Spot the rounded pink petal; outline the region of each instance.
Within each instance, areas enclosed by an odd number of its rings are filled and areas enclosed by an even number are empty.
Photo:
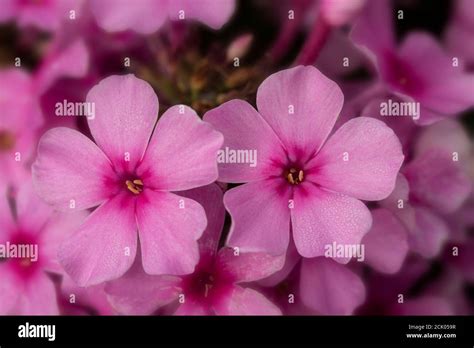
[[[211,125],[202,121],[192,109],[183,105],[177,105],[167,110],[161,117],[156,127],[142,163],[138,169],[138,175],[143,177],[144,182],[151,187],[171,191],[180,191],[210,184],[218,178],[218,172],[216,155],[223,142],[223,135],[215,131]]]
[[[341,0],[322,0],[320,3],[320,10],[323,17],[327,22],[334,26],[338,26],[343,25],[349,22],[356,17],[365,4],[367,0],[355,0],[351,1]]]
[[[424,128],[422,132],[420,132],[415,145],[415,157],[419,157],[422,153],[430,151],[435,148],[444,151],[452,156],[456,151],[460,162],[469,161],[469,157],[471,154],[471,141],[468,134],[458,120],[446,119]]]
[[[349,121],[339,128],[326,143],[323,148],[309,165],[313,167],[310,180],[331,190],[349,195],[364,200],[380,200],[385,198],[391,193],[395,186],[396,177],[404,159],[400,142],[392,130],[382,122],[372,118],[364,117],[359,117]]]
[[[203,254],[215,255],[217,251],[224,223],[225,215],[225,208],[223,202],[223,194],[222,189],[215,183],[206,186],[190,190],[179,192],[179,195],[189,198],[199,203],[204,208],[207,219],[207,226],[198,242],[201,258]]]
[[[219,315],[280,315],[282,314],[280,309],[263,295],[255,290],[247,288],[242,288],[239,286],[234,286],[231,294],[216,306],[216,314]]]
[[[186,300],[185,303],[181,304],[177,309],[174,314],[174,315],[183,316],[195,316],[214,315],[213,311],[204,304],[194,300]]]
[[[104,79],[90,90],[87,96],[87,102],[95,106],[95,117],[88,119],[89,128],[97,144],[107,155],[117,169],[134,170],[144,154],[158,115],[158,99],[153,89],[147,82],[130,74],[122,76],[111,76]]]
[[[417,207],[415,210],[416,225],[409,235],[409,244],[411,249],[426,258],[432,258],[436,256],[440,253],[442,247],[447,240],[449,235],[449,230],[447,225],[441,218],[434,214],[428,209],[421,207]]]
[[[283,143],[289,153],[290,159],[295,160],[300,152],[309,155],[317,151],[322,145],[331,131],[342,108],[344,98],[342,92],[336,83],[330,80],[314,67],[310,66],[300,66],[278,72],[265,79],[257,91],[257,104],[259,112],[268,123]]]
[[[138,256],[135,262],[131,269],[121,278],[106,283],[105,290],[109,301],[114,308],[121,314],[134,315],[147,315],[151,314],[159,308],[177,299],[180,290],[179,287],[180,278],[168,276],[154,276],[146,274],[142,267],[141,260]]]
[[[1,262],[0,265],[0,279],[2,280],[0,283],[0,315],[11,315],[15,305],[20,295],[19,288],[21,286],[18,282],[17,278],[11,271],[8,264]]]
[[[147,190],[143,192],[144,196],[138,201],[136,210],[142,256],[143,266],[146,273],[160,275],[164,274],[179,275],[192,273],[199,259],[199,250],[197,241],[201,236],[206,227],[207,222],[205,212],[202,206],[193,200],[170,193]]]
[[[293,230],[293,236],[298,252],[304,257],[314,257],[324,255],[326,247],[334,243],[355,245],[360,243],[364,235],[370,230],[372,219],[370,212],[364,203],[351,197],[321,189],[311,184],[307,184],[294,191],[294,207],[291,211],[291,219]],[[336,258],[338,262],[348,263],[349,258]]]
[[[267,178],[272,174],[280,174],[281,169],[275,166],[274,162],[284,160],[286,156],[282,145],[275,133],[266,122],[251,105],[244,101],[238,100],[231,100],[207,112],[204,117],[204,120],[210,123],[220,132],[224,135],[224,143],[221,150],[224,155],[228,151],[248,151],[249,154],[256,153],[255,164],[251,164],[250,159],[245,163],[237,163],[219,162],[219,181],[228,182],[239,183],[259,180]]]
[[[89,139],[77,131],[67,128],[54,128],[43,135],[38,146],[38,155],[36,161],[33,165],[32,171],[35,188],[40,196],[42,198],[57,209],[64,211],[72,209],[85,209],[96,206],[107,199],[113,193],[107,190],[104,183],[107,179],[115,176],[109,161],[99,148]]]
[[[423,153],[404,167],[404,173],[410,185],[410,199],[432,208],[441,213],[451,213],[458,209],[468,197],[472,187],[472,182],[465,172],[460,162],[453,161],[452,155],[440,150],[435,149]]]
[[[39,249],[41,250],[40,256],[44,262],[44,267],[47,271],[64,274],[63,268],[59,265],[58,254],[62,243],[73,235],[84,222],[88,215],[88,211],[76,211],[64,213],[56,212],[51,215],[49,220],[43,228],[41,232]]]
[[[274,256],[264,253],[240,253],[236,254],[234,250],[230,248],[222,248],[218,255],[218,262],[224,270],[233,276],[235,283],[246,282],[251,282],[265,278],[281,270],[285,262],[285,254]]]
[[[160,28],[165,21],[168,15],[168,0],[139,0],[132,2],[128,0],[90,0],[90,6],[93,14],[99,26],[106,31],[113,32],[131,30],[144,34],[151,34]]]
[[[280,255],[284,254],[288,246],[290,235],[289,231],[290,227],[289,192],[283,192],[279,191],[279,178],[270,180],[248,183],[232,189],[226,192],[224,196],[224,203],[232,218],[232,223],[227,243],[230,247],[238,247],[241,252],[265,252],[275,255]]]
[[[373,223],[372,227],[368,233],[363,238],[362,243],[365,247],[365,262],[379,272],[392,274],[399,271],[407,255],[409,248],[407,238],[407,232],[405,228],[395,215],[386,209],[380,208],[372,211]]]
[[[49,54],[44,60],[35,77],[35,82],[39,92],[42,93],[46,91],[56,81],[61,78],[79,78],[85,76],[89,67],[89,53],[84,41],[80,39],[78,39],[66,47],[58,47]]]
[[[205,24],[214,29],[219,29],[229,20],[234,11],[236,0],[221,0],[217,1],[213,0],[172,0],[170,3],[169,15],[172,20],[195,19]],[[184,18],[180,18],[180,14],[185,16]]]
[[[137,251],[137,229],[134,208],[124,195],[119,195],[106,202],[94,211],[75,234],[63,242],[59,252],[59,259],[65,270],[74,281],[80,286],[88,286],[98,284],[102,282],[118,278],[124,274],[132,265]]]
[[[30,233],[36,233],[40,232],[53,213],[53,208],[39,198],[37,194],[34,190],[31,182],[25,182],[19,188],[15,197],[17,221],[18,225],[19,225]]]
[[[396,12],[392,8],[389,0],[383,0],[373,1],[369,0],[352,30],[351,37],[355,43],[363,47],[365,51],[371,55],[377,55],[383,52],[393,50],[395,46],[395,35],[393,23]]]
[[[320,257],[312,259],[303,259],[300,277],[300,294],[304,304],[322,314],[335,315],[347,315],[352,314],[355,309],[365,301],[365,288],[361,279],[346,267],[330,259]]]
[[[295,267],[301,259],[301,257],[299,254],[293,241],[291,239],[289,246],[285,255],[285,262],[282,269],[273,274],[268,277],[258,281],[258,284],[265,287],[273,287],[280,283],[289,277],[289,276]]]
[[[460,112],[474,105],[474,96],[471,92],[474,88],[474,74],[469,74],[464,72],[462,66],[453,66],[452,56],[447,54],[443,49],[440,43],[433,37],[425,33],[419,32],[415,32],[410,34],[405,40],[400,48],[400,53],[401,57],[417,67],[417,72],[423,80],[424,88],[420,91],[419,95],[413,96],[421,103],[423,107],[441,114],[450,115]],[[423,124],[432,123],[430,120],[423,120],[423,114],[419,121]],[[436,70],[436,74],[432,73]]]
[[[57,300],[56,290],[53,282],[45,273],[40,273],[33,279],[31,279],[29,283],[24,285],[25,286],[16,303],[15,306],[14,314],[19,315],[59,315],[59,310]]]

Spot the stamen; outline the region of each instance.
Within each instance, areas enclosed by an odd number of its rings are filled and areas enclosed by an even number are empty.
[[[212,275],[208,277],[210,278],[209,279],[210,283],[206,283],[205,286],[205,290],[204,297],[206,297],[207,299],[210,290],[211,290],[213,286],[212,282],[214,281],[214,277]]]
[[[143,187],[144,185],[141,179],[136,179],[132,181],[128,180],[125,182],[128,189],[129,190],[133,193],[137,195],[143,191]]]
[[[298,170],[294,168],[289,169],[287,176],[286,177],[286,178],[289,183],[293,185],[296,185],[300,183],[304,180],[304,174],[303,170]]]

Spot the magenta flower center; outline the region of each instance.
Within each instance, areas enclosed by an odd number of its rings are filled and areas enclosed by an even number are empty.
[[[37,245],[36,240],[33,236],[34,235],[20,231],[13,235],[11,239],[10,244],[15,246],[17,249],[17,255],[14,257],[7,258],[6,261],[9,262],[9,265],[16,275],[21,279],[27,280],[41,268],[39,260],[32,260],[31,257],[32,255],[21,257],[19,256],[23,256],[19,250],[22,248],[26,251],[25,246]]]
[[[143,187],[144,185],[141,179],[135,179],[133,180],[126,180],[125,183],[126,186],[129,191],[136,195],[140,194],[143,190]]]
[[[387,63],[389,66],[389,70],[387,78],[388,82],[392,85],[397,89],[402,92],[410,94],[415,94],[420,93],[423,89],[423,84],[417,73],[414,68],[398,57],[394,55],[387,55]]]
[[[1,130],[3,131],[0,131],[0,151],[6,151],[10,150],[14,147],[15,143],[15,139],[14,135],[10,132],[5,130]]]

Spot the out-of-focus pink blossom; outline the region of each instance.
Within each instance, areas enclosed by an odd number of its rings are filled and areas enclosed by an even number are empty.
[[[474,106],[474,94],[470,92],[474,89],[474,75],[466,73],[461,66],[454,64],[452,57],[446,53],[434,37],[426,33],[420,32],[412,32],[404,39],[400,45],[396,45],[394,30],[392,23],[395,19],[396,12],[391,10],[389,2],[385,0],[372,0],[367,3],[365,10],[354,27],[352,34],[353,40],[362,47],[375,62],[381,80],[389,90],[406,101],[413,102],[419,102],[421,106],[418,122],[422,125],[430,124],[446,117],[453,116],[469,108]]]
[[[274,254],[284,254],[290,239],[290,224],[296,246],[300,254],[305,257],[314,257],[324,255],[324,246],[335,242],[339,244],[358,244],[371,225],[371,216],[369,210],[360,200],[380,200],[386,198],[394,188],[396,176],[403,160],[400,143],[392,131],[382,122],[371,118],[359,117],[346,123],[327,139],[342,107],[343,96],[338,86],[319,72],[316,68],[301,66],[273,74],[262,83],[257,92],[258,112],[246,102],[234,100],[208,112],[204,118],[225,135],[223,149],[257,151],[258,164],[252,167],[247,163],[220,163],[219,181],[247,184],[226,191],[224,202],[233,219],[228,243],[246,252],[268,252]]]
[[[57,31],[66,20],[72,20],[80,15],[83,0],[41,0],[37,1],[23,0],[3,0],[0,9],[0,22],[15,20],[20,27],[26,27],[30,26],[47,31]]]
[[[144,34],[149,34],[155,32],[164,24],[167,19],[174,21],[191,19],[199,21],[214,29],[218,29],[226,23],[234,12],[235,4],[235,0],[221,0],[217,1],[211,0],[139,0],[132,3],[127,0],[91,0],[90,7],[100,27],[107,31],[112,32],[131,30]]]
[[[339,26],[347,23],[357,16],[364,6],[367,0],[354,0],[350,1],[342,0],[320,0],[320,9],[322,17],[330,24],[335,26]]]
[[[59,244],[68,234],[72,229],[77,228],[84,219],[86,214],[82,212],[65,214],[55,212],[38,198],[32,189],[31,183],[26,182],[19,188],[14,197],[16,213],[14,217],[9,205],[6,193],[3,189],[0,204],[0,242],[4,248],[3,250],[23,249],[22,254],[11,255],[0,263],[0,314],[35,315],[45,315],[58,314],[58,305],[56,299],[56,292],[53,282],[49,277],[46,272],[62,273],[57,260],[57,252]]]
[[[34,153],[36,144],[39,136],[38,132],[44,121],[39,105],[33,79],[29,74],[20,68],[13,68],[0,71],[0,161],[2,165],[2,169],[0,172],[0,180],[4,183],[15,184],[27,179],[28,175],[28,166]]]
[[[158,110],[158,98],[149,84],[131,75],[109,77],[103,80],[88,93],[87,102],[95,106],[95,117],[88,119],[89,128],[96,143],[77,131],[66,128],[55,128],[44,134],[38,146],[38,156],[33,168],[33,175],[37,190],[42,198],[59,210],[66,211],[73,209],[81,210],[99,206],[89,217],[77,232],[61,246],[60,259],[67,273],[81,286],[90,285],[117,278],[124,274],[132,266],[137,250],[139,233],[142,259],[145,271],[152,274],[186,274],[192,272],[199,258],[197,242],[207,224],[203,208],[193,200],[177,196],[169,191],[180,191],[212,183],[217,177],[216,152],[222,143],[222,135],[214,130],[209,124],[202,122],[193,110],[184,106],[175,106],[166,111],[155,127]]]

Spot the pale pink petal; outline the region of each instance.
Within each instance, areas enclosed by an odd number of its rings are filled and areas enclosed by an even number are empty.
[[[323,17],[328,23],[334,26],[338,26],[343,25],[349,22],[357,16],[366,3],[366,0],[355,0],[351,1],[341,0],[322,0],[320,3],[320,10]]]
[[[340,194],[327,191],[311,184],[307,184],[298,188],[294,193],[294,207],[291,211],[291,218],[293,230],[293,237],[299,253],[304,257],[314,257],[324,255],[326,246],[334,243],[341,244],[360,244],[363,237],[369,230],[371,226],[372,220],[370,212],[366,206],[359,200]],[[349,258],[336,258],[338,262],[348,263]]]
[[[247,288],[242,288],[239,286],[234,286],[230,295],[216,306],[216,314],[221,315],[280,315],[282,314],[280,309],[263,295],[255,290]]]
[[[16,224],[13,218],[13,213],[9,203],[9,199],[8,186],[3,183],[0,186],[0,226],[3,226],[0,230],[0,243],[3,243],[7,241],[9,237],[11,231],[16,228]]]
[[[202,121],[192,109],[183,105],[177,105],[167,110],[161,117],[156,127],[142,163],[137,171],[147,185],[155,188],[173,191],[180,191],[210,184],[218,178],[218,172],[216,155],[223,142],[223,136],[208,123]]]
[[[469,92],[474,89],[474,74],[465,74],[461,66],[453,66],[452,56],[443,51],[441,46],[434,37],[420,32],[410,33],[400,48],[400,53],[401,57],[417,67],[417,72],[423,80],[424,87],[417,96],[413,96],[426,108],[448,116],[462,111],[474,105],[474,94]],[[430,123],[429,120],[425,121],[422,116],[419,121],[423,124]],[[436,70],[436,74],[432,73]]]
[[[18,289],[20,285],[17,279],[11,271],[8,265],[4,262],[0,262],[0,280],[1,278],[0,287],[0,294],[1,292],[0,301],[0,315],[7,315],[12,314],[12,310],[20,295]]]
[[[460,162],[469,161],[469,157],[471,154],[471,141],[468,134],[458,120],[446,119],[424,128],[417,138],[414,150],[416,158],[423,153],[431,150],[435,148],[444,151],[452,156],[457,153]]]
[[[205,24],[214,29],[219,29],[229,20],[235,9],[235,0],[221,0],[217,1],[213,0],[172,0],[170,3],[169,15],[172,20],[195,19]]]
[[[394,49],[395,45],[395,36],[393,23],[396,19],[396,13],[392,8],[389,0],[369,0],[352,30],[351,36],[355,43],[363,47],[366,51],[372,55],[377,55],[385,51],[390,51]]]
[[[59,255],[59,259],[65,270],[74,281],[80,286],[88,286],[98,284],[102,282],[118,278],[124,274],[132,265],[137,251],[137,230],[134,207],[125,195],[118,195],[97,208],[74,235],[61,244]]]
[[[286,147],[291,160],[296,160],[300,153],[311,154],[317,151],[322,145],[331,131],[342,108],[344,98],[342,92],[336,83],[330,80],[315,68],[311,66],[299,66],[294,68],[281,71],[274,74],[267,78],[260,86],[257,93],[257,104],[259,112],[272,128]]]
[[[61,282],[61,294],[70,303],[66,305],[73,310],[86,311],[91,311],[95,314],[100,315],[113,315],[117,314],[110,304],[107,298],[107,295],[104,290],[105,283],[93,286],[85,287],[79,287],[67,274],[63,274]]]
[[[2,2],[2,8],[0,11],[0,22],[5,22],[10,20],[14,18],[14,17],[17,13],[17,8],[18,8],[15,3],[17,1],[13,0],[5,0],[3,1]]]
[[[393,213],[382,208],[372,211],[373,223],[372,227],[368,233],[363,238],[362,243],[365,249],[365,262],[379,272],[392,274],[399,271],[407,255],[409,248],[407,238],[407,230]]]
[[[311,259],[303,259],[300,277],[300,292],[303,302],[309,307],[321,314],[334,315],[347,315],[352,314],[355,309],[365,301],[365,288],[363,283],[360,278],[346,267],[330,259],[320,257]]]
[[[290,242],[285,257],[285,262],[282,269],[273,274],[268,277],[258,281],[258,284],[267,287],[273,287],[288,278],[291,273],[300,260],[302,259],[297,250],[292,239]]]
[[[85,76],[89,67],[89,53],[83,40],[78,39],[66,47],[61,47],[54,50],[45,58],[35,77],[35,82],[40,94],[44,92],[56,81],[61,78],[79,78]]]
[[[224,223],[225,215],[225,208],[223,202],[223,193],[221,188],[216,184],[210,184],[210,185],[186,191],[179,192],[179,195],[189,198],[199,203],[204,208],[207,219],[207,226],[198,242],[201,258],[203,254],[214,255],[217,251]]]
[[[52,280],[45,274],[39,274],[27,284],[25,284],[25,288],[18,298],[18,301],[15,305],[15,314],[20,315],[59,315],[59,310],[57,300],[56,290]]]
[[[264,253],[236,253],[232,248],[222,248],[219,252],[217,261],[225,271],[226,273],[230,274],[236,283],[245,282],[250,282],[262,279],[269,276],[282,269],[285,262],[285,254],[278,256],[274,256]]]
[[[313,161],[308,166],[313,168],[311,176],[307,179],[331,190],[349,195],[363,200],[380,200],[385,198],[393,191],[398,172],[404,159],[400,142],[392,130],[382,122],[372,118],[364,117],[359,117],[349,121],[339,128],[326,143],[323,148]]]
[[[31,182],[24,182],[19,188],[15,198],[17,221],[19,225],[30,233],[34,233],[35,234],[41,231],[43,227],[53,214],[53,209],[41,199],[34,190]]]
[[[85,209],[96,206],[107,199],[113,192],[108,191],[105,184],[108,178],[113,178],[115,174],[108,159],[92,141],[77,131],[67,128],[54,128],[43,135],[38,146],[38,156],[32,168],[34,186],[41,198],[59,210],[65,211],[73,209]]]
[[[180,279],[176,277],[166,276],[154,276],[146,274],[143,269],[141,262],[141,258],[137,257],[136,261],[130,270],[122,277],[107,283],[105,289],[108,299],[113,307],[121,314],[136,315],[147,315],[152,313],[160,307],[165,305],[177,299],[180,291],[179,286]]]
[[[97,22],[101,28],[107,31],[112,32],[131,30],[144,34],[151,34],[160,28],[166,20],[168,13],[168,0],[137,0],[132,3],[128,0],[90,0],[90,6],[93,14]]]
[[[286,188],[281,189],[279,191],[280,179],[270,180],[248,183],[232,189],[226,192],[224,196],[224,203],[232,218],[232,223],[230,232],[227,243],[230,247],[238,247],[241,252],[265,252],[275,255],[280,255],[286,252],[290,236],[290,227],[289,192],[285,192]]]
[[[243,150],[256,153],[256,161],[254,166],[249,160],[247,163],[234,163],[224,162],[219,162],[219,181],[238,183],[260,180],[268,177],[273,174],[278,175],[282,169],[275,166],[274,162],[284,160],[286,155],[282,145],[277,136],[266,122],[251,105],[244,101],[238,100],[231,100],[211,110],[205,114],[204,120],[210,123],[220,132],[224,135],[224,143],[221,150],[224,154],[226,149],[234,151]]]
[[[199,259],[199,250],[197,241],[201,236],[207,224],[206,214],[202,206],[193,200],[170,193],[147,190],[142,193],[143,197],[138,201],[136,210],[142,256],[143,266],[146,273],[159,275],[163,274],[180,275],[192,273]]]
[[[418,202],[428,206],[442,213],[451,213],[458,209],[461,205],[468,197],[472,186],[472,182],[465,172],[460,162],[453,161],[452,155],[445,152],[436,149],[425,152],[406,165],[404,169],[404,174],[410,184],[410,200],[414,202]]]
[[[432,258],[436,256],[440,253],[442,247],[448,238],[449,232],[448,226],[446,224],[441,218],[434,214],[429,209],[418,207],[415,210],[416,225],[409,235],[409,244],[411,249],[426,258]]]
[[[95,110],[95,118],[88,118],[88,122],[91,133],[98,145],[107,155],[117,169],[134,170],[144,154],[158,115],[158,99],[153,89],[147,82],[130,74],[122,76],[111,76],[104,79],[90,90],[86,98],[88,103],[93,103]]]

